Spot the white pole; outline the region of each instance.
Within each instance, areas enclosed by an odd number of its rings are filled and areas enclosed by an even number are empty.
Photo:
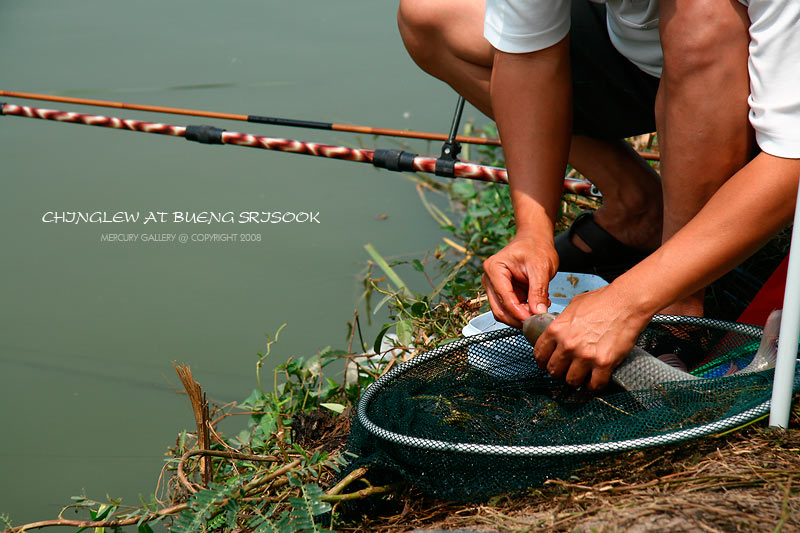
[[[799,184],[798,201],[795,210],[794,225],[792,233],[787,276],[780,329],[777,359],[774,377],[769,423],[770,427],[787,428],[789,422],[796,360],[800,335],[800,207],[800,186]]]

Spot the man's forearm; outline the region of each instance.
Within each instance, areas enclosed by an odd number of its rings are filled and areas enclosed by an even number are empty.
[[[571,83],[569,67],[568,38],[555,45],[540,51],[522,54],[495,53],[490,90],[493,110],[503,144],[510,180],[512,201],[514,206],[518,232],[534,232],[552,240],[553,221],[557,213],[560,195],[560,184],[565,169],[571,133]]]
[[[726,182],[691,221],[648,258],[615,281],[616,285],[626,293],[642,311],[651,314],[707,285],[740,263],[779,230],[790,222],[794,211],[800,166],[800,160],[779,158],[762,152]]]

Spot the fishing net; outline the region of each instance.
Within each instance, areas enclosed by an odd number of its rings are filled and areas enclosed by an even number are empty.
[[[759,346],[761,327],[692,317],[656,316],[636,344],[653,355],[676,354],[686,363],[693,374],[705,379],[657,384],[645,390],[627,391],[609,389],[597,394],[570,388],[538,368],[533,358],[531,346],[518,330],[509,328],[462,339],[419,356],[389,371],[365,391],[358,406],[347,448],[360,457],[354,466],[369,465],[371,474],[384,482],[402,479],[444,500],[475,501],[502,493],[539,485],[551,477],[561,477],[581,465],[610,453],[674,443],[735,428],[768,412],[773,371],[725,376],[727,372],[745,367]]]

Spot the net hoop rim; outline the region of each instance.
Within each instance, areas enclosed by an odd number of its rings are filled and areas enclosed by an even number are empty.
[[[479,455],[492,455],[526,457],[585,455],[625,451],[674,443],[734,428],[769,412],[770,400],[726,418],[660,435],[608,442],[545,446],[527,446],[466,443],[457,443],[402,435],[377,426],[367,416],[366,411],[373,398],[392,381],[411,369],[456,350],[480,342],[503,339],[520,333],[519,329],[509,327],[504,329],[460,339],[420,355],[393,368],[367,388],[358,403],[356,415],[360,424],[374,436],[393,443],[421,449]],[[740,333],[760,338],[764,329],[758,326],[698,317],[691,317],[693,323],[711,328]],[[673,315],[655,315],[650,322],[654,324],[684,324],[688,317]],[[793,387],[797,388],[800,383],[800,370],[795,375]]]

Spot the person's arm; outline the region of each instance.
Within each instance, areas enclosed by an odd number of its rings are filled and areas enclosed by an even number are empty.
[[[607,382],[612,371],[624,357],[655,312],[705,286],[741,262],[781,227],[790,222],[796,201],[800,162],[800,68],[786,59],[800,55],[800,33],[794,31],[800,23],[800,4],[790,0],[750,0],[748,10],[750,21],[749,73],[750,77],[749,119],[756,132],[756,139],[763,152],[736,173],[714,193],[699,213],[653,254],[607,287],[575,298],[539,340],[533,350],[537,361],[556,376],[565,376],[570,384],[578,386],[590,375],[590,387],[599,389]]]
[[[563,38],[554,45],[534,52],[513,54],[495,51],[490,88],[492,106],[503,146],[508,171],[517,232],[511,243],[484,263],[484,283],[493,313],[500,320],[518,328],[526,317],[548,308],[548,285],[557,270],[558,259],[553,246],[553,222],[557,213],[571,134],[571,83],[569,65],[568,38]]]
[[[734,267],[755,251],[771,236],[791,221],[795,206],[800,170],[800,159],[788,159],[761,153],[726,182],[690,222],[650,256],[606,287],[576,297],[542,335],[534,348],[534,356],[539,364],[556,377],[566,377],[568,383],[577,387],[589,378],[589,388],[600,389],[607,383],[613,370],[624,358],[652,316],[665,306],[700,289]]]

